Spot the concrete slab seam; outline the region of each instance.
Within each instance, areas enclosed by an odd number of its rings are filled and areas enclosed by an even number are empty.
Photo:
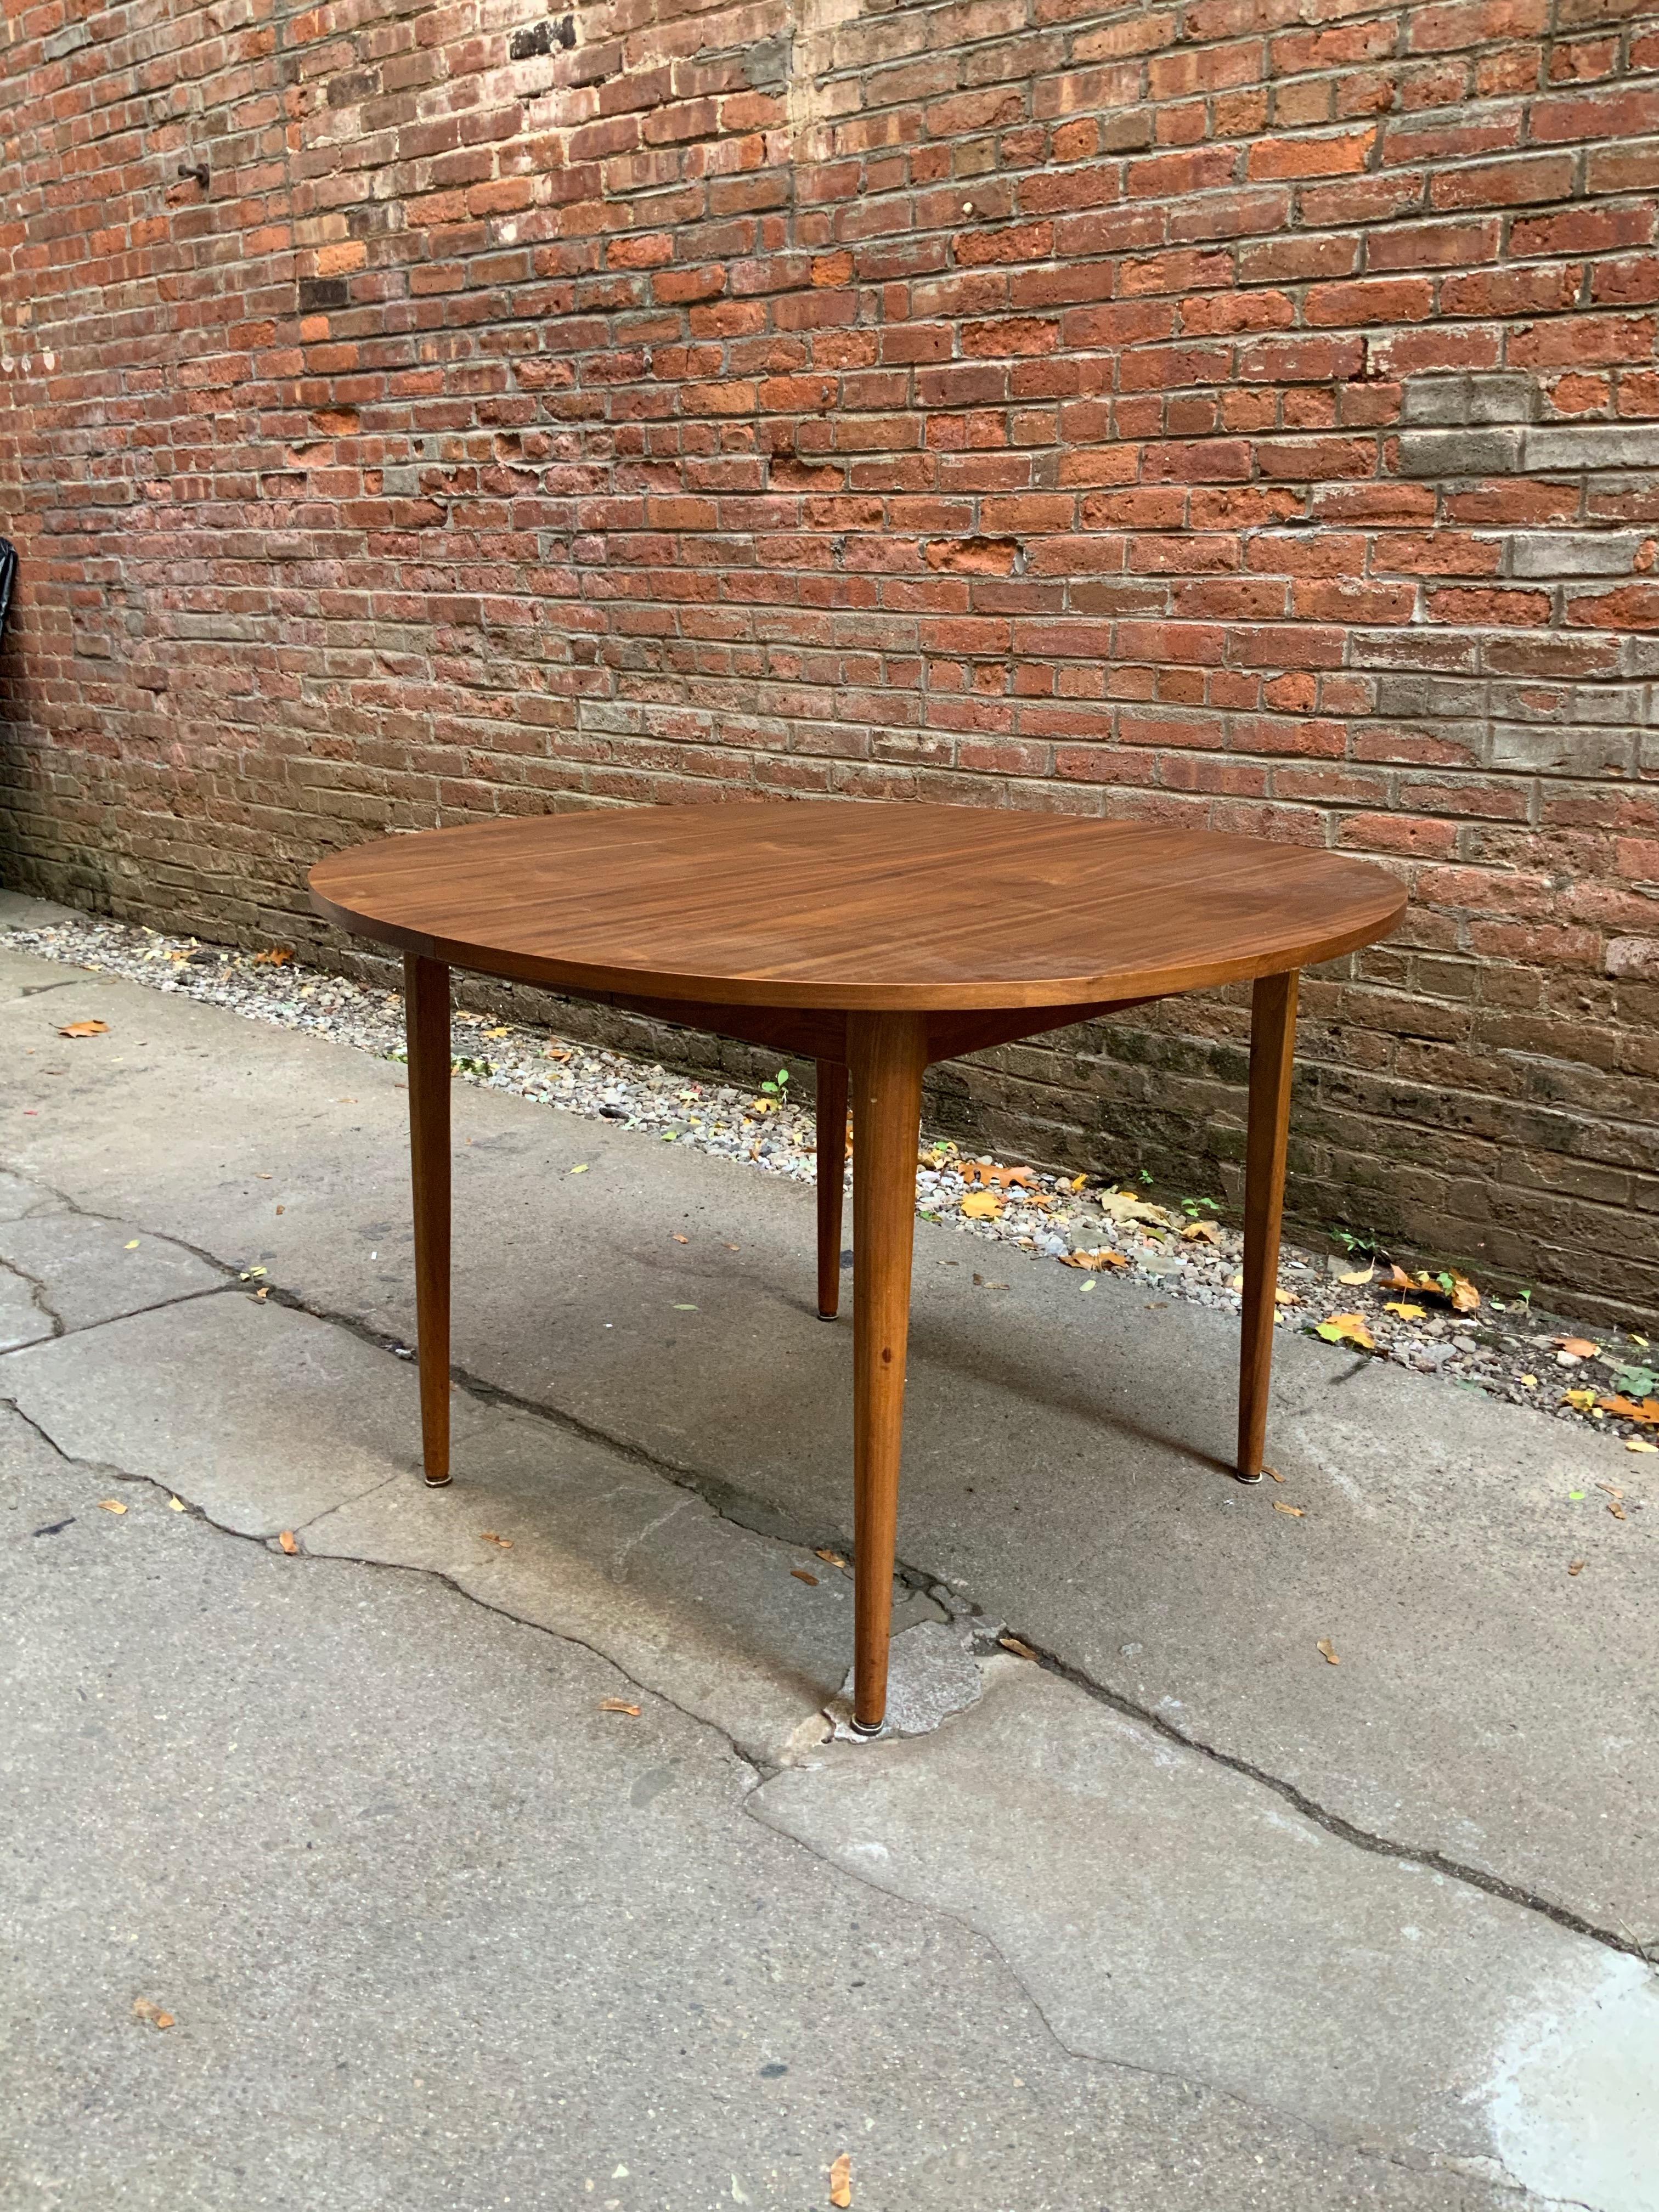
[[[1422,1865],[1447,1878],[1545,1917],[1564,1929],[1659,1971],[1659,1966],[1634,1936],[1601,1926],[1565,1905],[1432,1849],[1419,1848],[1358,1826],[1279,1777],[1178,1728],[1159,1711],[1127,1698],[1022,1636],[1041,1664],[1087,1696],[1173,1743],[1265,1788],[1343,1843],[1383,1857]],[[775,1512],[760,1512],[743,1491],[684,1463],[671,1461],[558,1407],[452,1367],[452,1383],[478,1404],[507,1408],[549,1424],[675,1484],[700,1498],[717,1516],[764,1540],[815,1549],[821,1532],[779,1532]],[[270,1301],[350,1334],[373,1348],[409,1358],[406,1345],[351,1315],[317,1305],[275,1284],[262,1285]],[[911,1590],[926,1595],[939,1583],[939,1576],[902,1560],[895,1561],[895,1578]],[[225,1290],[240,1290],[240,1269],[173,1237],[160,1239],[187,1250],[226,1275]],[[37,1431],[59,1456],[70,1459],[45,1431]],[[313,1522],[340,1509],[337,1504],[313,1517]],[[188,1298],[218,1295],[218,1291],[198,1291]],[[123,1480],[149,1481],[151,1478],[121,1474]],[[362,1496],[384,1486],[377,1481]],[[71,1211],[85,1212],[64,1198]]]

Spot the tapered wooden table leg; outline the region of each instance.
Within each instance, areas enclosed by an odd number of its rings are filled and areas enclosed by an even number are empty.
[[[1270,1398],[1279,1254],[1286,1158],[1298,975],[1293,971],[1257,979],[1253,992],[1247,1152],[1237,1472],[1243,1480],[1261,1480]]]
[[[447,965],[411,955],[405,958],[406,1027],[413,1194],[418,1362],[425,1480],[434,1487],[450,1480],[451,1069],[450,971]]]
[[[833,1320],[838,1313],[845,1170],[848,1080],[847,1066],[838,1061],[817,1061],[816,1150],[817,1226],[817,1310],[820,1319]]]
[[[864,1733],[876,1733],[885,1717],[889,1647],[912,1264],[916,1164],[927,1036],[926,1018],[911,1015],[852,1013],[847,1019],[856,1154],[854,1190],[854,1339],[855,1725]]]

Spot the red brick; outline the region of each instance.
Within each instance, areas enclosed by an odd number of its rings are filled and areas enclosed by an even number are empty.
[[[1377,137],[1374,126],[1322,137],[1311,135],[1260,141],[1249,149],[1245,174],[1252,180],[1339,176],[1363,171]]]
[[[17,359],[7,434],[28,485],[11,510],[27,596],[10,632],[0,797],[29,889],[106,884],[118,911],[257,942],[298,905],[301,860],[374,828],[570,805],[770,795],[933,798],[1215,825],[1376,855],[1413,890],[1407,927],[1356,986],[1315,979],[1304,1055],[1345,1097],[1343,1141],[1295,1170],[1311,1219],[1368,1208],[1449,1253],[1486,1198],[1432,1217],[1376,1079],[1455,1083],[1478,1113],[1510,1110],[1515,1048],[1572,1067],[1609,934],[1647,926],[1638,889],[1659,873],[1659,798],[1636,780],[1481,766],[1491,684],[1530,687],[1540,717],[1565,712],[1565,686],[1619,683],[1659,622],[1659,498],[1638,466],[1401,478],[1427,377],[1534,375],[1547,422],[1659,422],[1659,43],[1650,1],[1444,0],[1383,12],[1351,0],[1212,0],[1111,17],[1088,0],[983,0],[852,15],[792,88],[748,82],[752,48],[791,29],[782,0],[711,17],[632,1],[510,90],[503,33],[471,8],[397,21],[349,10],[228,34],[184,0],[134,47],[119,25],[43,76],[26,21],[0,236]],[[987,1064],[975,1079],[1000,1144],[1071,1121],[1118,1173],[1143,1142],[1109,1040],[1030,1079]],[[177,77],[226,128],[210,195],[183,179],[158,195],[123,122]],[[1551,1097],[1564,1136],[1513,1144],[1534,1189],[1559,1195],[1641,1115],[1565,1083]],[[1633,574],[1545,585],[1505,576],[1510,532],[1559,528],[1634,532]],[[1123,1056],[1153,1078],[1237,1031],[1235,1002],[1146,1020]],[[1610,987],[1595,1019],[1604,1068],[1646,1048]],[[1605,1237],[1528,1246],[1528,1277],[1561,1283]],[[178,620],[207,605],[246,617],[257,635],[233,653]],[[1481,982],[1480,1006],[1404,975],[1446,953]],[[1659,1315],[1659,1261],[1639,1291]]]

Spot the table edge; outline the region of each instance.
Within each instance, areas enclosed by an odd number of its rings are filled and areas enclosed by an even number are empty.
[[[1388,937],[1403,919],[1409,900],[1402,886],[1393,908],[1382,916],[1263,955],[1133,970],[1112,970],[1036,981],[866,986],[716,976],[541,959],[414,932],[343,907],[308,884],[310,900],[319,915],[352,936],[386,945],[403,953],[579,998],[622,993],[706,1006],[726,1006],[854,1012],[925,1012],[1012,1011],[1116,999],[1158,999],[1320,964]]]

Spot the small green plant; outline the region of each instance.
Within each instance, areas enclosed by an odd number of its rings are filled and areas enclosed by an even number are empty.
[[[1360,1256],[1374,1259],[1381,1248],[1374,1236],[1364,1232],[1351,1232],[1340,1228],[1335,1228],[1331,1232],[1334,1239],[1351,1257]]]
[[[763,1094],[777,1099],[781,1106],[787,1106],[789,1096],[790,1073],[787,1067],[780,1067],[774,1079],[763,1081],[759,1086]]]
[[[1187,1197],[1181,1200],[1181,1210],[1191,1219],[1198,1219],[1206,1215],[1218,1214],[1220,1210],[1218,1202],[1207,1197]]]
[[[488,1078],[494,1073],[493,1064],[482,1057],[470,1055],[459,1055],[452,1058],[452,1073]]]

